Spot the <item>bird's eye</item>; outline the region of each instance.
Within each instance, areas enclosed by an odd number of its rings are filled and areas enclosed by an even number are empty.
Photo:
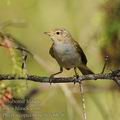
[[[61,32],[56,32],[57,35],[61,34],[59,33]]]

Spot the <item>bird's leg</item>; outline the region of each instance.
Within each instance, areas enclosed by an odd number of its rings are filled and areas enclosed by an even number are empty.
[[[75,67],[74,67],[75,76],[78,80],[79,76],[77,72],[77,68]],[[74,85],[76,82],[76,80],[74,80]]]
[[[60,65],[60,71],[51,75],[50,75],[49,79],[50,85],[52,83],[52,79],[54,76],[59,74],[63,72],[63,69]]]

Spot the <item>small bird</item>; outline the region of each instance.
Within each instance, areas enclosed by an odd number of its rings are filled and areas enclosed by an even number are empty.
[[[69,69],[74,68],[75,74],[78,79],[78,73],[77,75],[76,68],[78,68],[80,70],[83,75],[91,74],[95,74],[87,67],[87,60],[86,56],[83,51],[79,44],[72,38],[72,36],[69,31],[64,28],[56,28],[48,32],[44,32],[44,34],[46,34],[52,39],[53,43],[49,51],[50,55],[57,61],[60,67],[60,71],[51,75],[50,78],[53,77],[58,74],[62,73],[63,72],[63,68],[68,69],[66,70],[71,70]],[[50,82],[52,82],[51,79],[50,80]]]

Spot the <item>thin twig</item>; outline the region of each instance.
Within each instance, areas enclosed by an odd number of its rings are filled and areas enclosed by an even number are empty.
[[[83,120],[87,120],[86,107],[84,94],[84,91],[82,82],[79,83],[80,91],[81,98],[82,106],[83,118]]]
[[[103,74],[107,65],[109,60],[109,56],[106,56],[105,59],[105,61],[101,74]]]
[[[110,73],[102,74],[92,74],[80,76],[78,78],[74,77],[58,77],[52,78],[52,83],[70,83],[76,81],[76,82],[80,82],[86,80],[95,80],[99,79],[104,80],[112,80],[116,81],[120,80],[120,69],[119,69],[117,70],[116,70]],[[28,80],[32,81],[37,82],[49,83],[49,77],[45,77],[34,75],[27,75],[27,77],[20,76],[13,74],[0,74],[0,80],[12,80],[21,79]]]

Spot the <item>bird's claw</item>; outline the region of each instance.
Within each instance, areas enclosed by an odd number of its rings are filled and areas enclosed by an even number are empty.
[[[75,78],[76,78],[76,79],[75,79],[74,80],[74,86],[76,83],[76,81],[79,77],[79,75],[74,75]]]
[[[52,80],[54,76],[52,74],[49,78],[49,80],[50,86],[52,84]]]

